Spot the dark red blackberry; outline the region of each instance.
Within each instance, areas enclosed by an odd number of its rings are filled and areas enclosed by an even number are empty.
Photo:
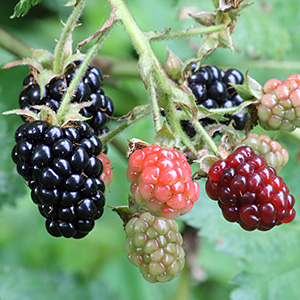
[[[105,127],[113,114],[114,108],[112,100],[105,95],[103,88],[103,76],[101,71],[95,67],[88,67],[84,77],[79,83],[74,95],[71,100],[72,103],[78,103],[87,101],[91,101],[92,105],[81,110],[80,113],[86,117],[92,117],[87,122],[95,131],[97,135],[101,129]],[[46,105],[57,111],[67,89],[75,75],[81,62],[79,61],[74,61],[68,68],[64,75],[55,77],[46,85],[44,95],[41,99],[40,87],[36,82],[32,74],[27,75],[23,82],[23,86],[24,88],[19,97],[19,104],[20,108],[39,112],[31,107],[34,105]],[[25,116],[21,118],[25,121]]]
[[[224,160],[216,161],[211,167],[208,173],[208,179],[206,183],[206,192],[211,199],[217,200],[223,214],[224,218],[230,222],[238,222],[242,228],[249,231],[257,229],[265,231],[283,223],[290,223],[295,217],[295,211],[293,207],[295,200],[293,196],[289,194],[289,190],[281,177],[277,176],[276,170],[267,165],[263,156],[255,154],[252,148],[248,146],[243,146],[238,148]]]
[[[16,143],[12,151],[12,157],[17,166],[17,171],[26,180],[31,191],[32,201],[39,206],[39,210],[42,216],[46,218],[46,227],[50,235],[57,236],[80,238],[88,234],[94,226],[94,220],[98,219],[103,214],[105,185],[100,178],[103,168],[102,161],[96,157],[102,152],[102,143],[85,122],[78,122],[72,127],[57,127],[42,121],[35,121],[20,126],[16,131],[15,137]]]
[[[230,69],[225,72],[213,65],[200,67],[197,71],[195,63],[191,68],[192,72],[189,78],[187,79],[188,85],[195,98],[196,104],[208,109],[219,108],[229,108],[240,105],[244,101],[231,84],[243,84],[244,80],[242,73],[235,69]],[[244,130],[248,119],[248,112],[243,112],[235,115],[228,114],[224,116],[228,118],[228,121],[222,121],[221,123],[228,125],[231,123],[236,130]],[[196,132],[186,120],[181,121],[183,130],[191,137],[195,136]],[[218,122],[210,118],[206,118],[199,120],[203,126],[205,126]]]

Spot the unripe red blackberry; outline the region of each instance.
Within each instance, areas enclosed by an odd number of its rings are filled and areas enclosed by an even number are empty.
[[[80,112],[84,117],[91,117],[87,122],[95,131],[98,136],[100,130],[105,128],[108,122],[113,114],[114,110],[113,102],[109,97],[105,95],[103,87],[103,76],[101,71],[95,67],[88,67],[84,76],[80,82],[71,100],[72,103],[79,103],[87,101],[92,102],[91,106],[82,108]],[[56,113],[68,87],[76,73],[81,62],[79,61],[75,61],[69,65],[66,72],[61,76],[57,76],[51,79],[44,89],[44,95],[41,99],[40,88],[32,74],[27,75],[23,82],[24,88],[19,97],[19,104],[20,108],[35,111],[31,106],[36,105],[46,105],[53,109]],[[25,120],[24,117],[21,118]]]
[[[269,136],[265,135],[258,135],[254,133],[250,133],[238,146],[239,147],[244,145],[249,146],[253,149],[256,154],[262,155],[265,159],[268,165],[274,168],[278,173],[284,165],[288,162],[289,155],[287,150],[281,146],[279,142],[272,140]]]
[[[145,212],[130,219],[125,228],[126,236],[125,248],[128,253],[128,258],[131,263],[138,267],[144,278],[151,283],[169,281],[176,277],[184,267],[185,259],[185,254],[182,245],[182,237],[178,230],[178,226],[176,221],[153,216],[150,212]]]
[[[260,103],[257,108],[257,113],[260,125],[267,130],[274,130],[293,131],[295,128],[300,127],[300,75],[296,74],[293,74],[283,81],[276,79],[271,79],[265,83],[263,90],[264,94],[260,100]]]
[[[17,166],[18,173],[26,180],[31,191],[31,197],[34,203],[38,205],[41,215],[46,218],[46,227],[49,233],[56,237],[63,236],[67,238],[81,238],[88,234],[94,226],[94,221],[102,216],[105,200],[105,186],[100,177],[103,170],[103,165],[97,157],[102,150],[102,143],[92,132],[88,124],[84,122],[78,122],[72,127],[60,127],[49,124],[43,121],[34,121],[21,125],[17,130],[15,136],[16,144],[12,152],[12,157]]]
[[[149,146],[145,148],[136,150],[131,154],[127,171],[127,178],[131,185],[131,191],[137,203],[141,207],[146,207],[152,214],[170,219],[174,219],[190,211],[194,203],[199,198],[199,184],[191,178],[192,172],[191,167],[188,163],[184,154],[175,150],[162,148],[158,146]]]
[[[242,228],[249,231],[256,229],[263,230],[269,230],[275,226],[284,223],[290,223],[295,217],[295,211],[293,207],[295,202],[294,197],[290,194],[288,189],[282,178],[278,176],[274,168],[268,166],[263,156],[255,154],[252,148],[248,146],[242,146],[237,149],[224,160],[216,161],[211,167],[208,173],[208,179],[206,183],[206,192],[211,199],[217,200],[219,205],[226,220],[239,223]]]

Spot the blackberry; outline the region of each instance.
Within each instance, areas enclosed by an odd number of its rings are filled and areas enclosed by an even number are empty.
[[[131,263],[138,267],[144,278],[151,283],[169,281],[176,277],[184,267],[185,259],[185,254],[182,245],[182,237],[178,230],[178,226],[175,221],[153,216],[148,211],[138,216],[132,217],[126,225],[125,229],[126,237],[125,247],[128,254],[128,258]]]
[[[288,151],[280,145],[280,143],[275,140],[272,140],[269,136],[265,135],[258,135],[254,133],[250,133],[237,147],[244,146],[244,145],[249,146],[254,150],[256,154],[262,155],[265,159],[268,165],[274,168],[278,173],[284,165],[288,162],[289,156]]]
[[[92,132],[88,125],[84,122],[78,122],[72,127],[65,127],[61,128],[42,121],[35,121],[21,125],[16,131],[15,137],[16,143],[12,151],[12,157],[17,166],[17,172],[26,180],[31,191],[31,197],[33,202],[38,205],[41,215],[46,218],[46,230],[55,237],[63,236],[67,238],[81,238],[89,233],[94,226],[94,221],[102,215],[105,202],[104,194],[105,190],[104,182],[100,179],[103,169],[103,165],[97,157],[102,151],[101,141]]]
[[[224,160],[217,160],[211,167],[208,173],[208,179],[206,183],[206,192],[211,199],[217,200],[225,219],[230,222],[237,222],[244,230],[251,231],[256,229],[264,231],[269,230],[275,226],[293,221],[295,214],[294,206],[295,200],[282,178],[278,176],[274,168],[268,166],[263,156],[255,154],[253,149],[248,146],[242,146],[238,148]]]
[[[79,82],[78,86],[71,100],[72,103],[78,103],[88,101],[92,102],[91,106],[83,108],[80,112],[84,117],[92,117],[86,122],[94,129],[96,136],[104,128],[112,116],[114,111],[114,106],[111,98],[105,95],[103,88],[103,76],[101,71],[95,67],[88,67],[83,79]],[[80,61],[76,61],[69,65],[64,75],[55,77],[46,85],[43,97],[41,99],[40,87],[36,82],[32,74],[27,75],[23,82],[23,89],[19,97],[19,105],[21,109],[31,110],[35,112],[38,111],[32,108],[33,105],[47,105],[56,112],[66,91],[78,69],[80,65]],[[22,118],[25,122],[25,118],[22,115]]]
[[[127,178],[131,185],[131,191],[134,196],[136,203],[141,207],[146,207],[152,214],[170,219],[174,219],[185,214],[192,209],[194,202],[198,199],[200,191],[198,183],[191,178],[192,170],[184,154],[176,150],[163,148],[156,146],[149,146],[143,149],[138,149],[133,152],[129,159],[129,165],[127,169]]]
[[[208,66],[203,66],[196,70],[195,66],[193,66],[191,75],[187,80],[188,85],[194,96],[197,105],[208,109],[219,108],[230,108],[239,105],[245,101],[241,97],[231,85],[232,84],[243,84],[244,78],[241,72],[235,69],[230,69],[226,71],[221,70],[215,66],[212,65]],[[233,115],[225,115],[229,120],[221,123],[228,125],[230,122],[236,130],[244,130],[248,121],[249,117],[247,112],[243,112]],[[196,131],[188,121],[184,120],[181,123],[183,129],[191,138],[195,136]],[[206,126],[217,122],[215,120],[208,118],[199,120],[203,126]]]

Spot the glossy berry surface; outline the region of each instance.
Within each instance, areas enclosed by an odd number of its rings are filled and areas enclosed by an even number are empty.
[[[87,122],[94,130],[98,136],[100,130],[106,126],[114,112],[114,106],[111,98],[105,95],[103,88],[103,74],[97,67],[88,67],[84,77],[80,82],[71,100],[72,103],[79,103],[87,101],[92,102],[91,106],[81,109],[80,113],[86,117],[92,117]],[[21,109],[35,110],[30,106],[37,105],[46,105],[57,111],[68,87],[76,73],[81,63],[76,61],[69,65],[64,75],[55,77],[46,85],[44,96],[40,98],[40,87],[36,82],[32,74],[27,75],[23,83],[24,88],[19,97],[19,105]]]
[[[176,277],[184,267],[185,261],[185,254],[182,245],[182,237],[178,230],[178,226],[175,221],[159,217],[155,217],[148,211],[130,219],[125,228],[126,237],[125,248],[128,253],[128,258],[131,263],[139,268],[143,276],[147,281],[152,283],[169,281]]]
[[[137,203],[141,207],[146,207],[152,214],[170,219],[174,219],[190,211],[194,203],[199,198],[199,184],[191,178],[192,172],[191,167],[188,163],[184,154],[175,150],[162,148],[158,146],[149,146],[145,148],[136,150],[131,154],[127,171],[127,178],[131,185],[131,191]]]
[[[62,236],[68,238],[81,238],[85,236],[92,230],[95,220],[101,217],[105,202],[104,194],[105,190],[104,182],[100,179],[103,169],[103,165],[97,157],[102,149],[101,141],[94,135],[85,122],[77,122],[77,126],[60,128],[41,121],[34,121],[21,125],[17,130],[15,136],[16,143],[12,152],[12,157],[17,166],[17,172],[26,180],[31,191],[31,197],[34,203],[38,205],[39,211],[46,220],[46,229],[53,236],[58,237]]]
[[[196,104],[207,109],[230,108],[237,106],[244,102],[240,95],[236,91],[231,84],[243,84],[244,78],[241,72],[235,69],[228,69],[226,72],[212,65],[208,65],[210,66],[200,67],[197,71],[194,67],[190,76],[187,80],[190,89],[195,98]],[[234,115],[226,114],[225,117],[229,119],[220,123],[227,125],[231,124],[234,129],[242,131],[246,127],[249,117],[248,112],[245,111]],[[184,120],[181,125],[186,134],[191,138],[195,136],[196,132],[192,125],[188,121]],[[204,127],[218,122],[213,119],[205,117],[199,120]]]
[[[292,131],[299,127],[300,127],[300,74],[293,74],[281,82],[279,79],[271,79],[265,83],[263,90],[264,94],[260,100],[260,103],[257,108],[257,113],[260,125],[267,130],[273,130]]]
[[[295,214],[294,206],[295,200],[293,196],[289,194],[289,190],[281,177],[277,176],[275,169],[267,165],[266,161],[262,156],[255,154],[254,150],[248,146],[242,146],[238,148],[224,160],[216,161],[211,167],[208,174],[208,179],[206,183],[206,192],[210,198],[217,201],[222,211],[224,217],[227,221],[239,223],[242,228],[248,231],[251,231],[256,229],[264,231],[269,230],[276,225],[293,221]]]
[[[283,147],[282,147],[278,141],[272,140],[269,136],[265,135],[258,135],[255,133],[250,133],[240,144],[239,146],[249,146],[253,149],[256,154],[262,155],[265,159],[268,165],[274,168],[278,173],[283,166],[287,164],[289,157],[288,151]]]

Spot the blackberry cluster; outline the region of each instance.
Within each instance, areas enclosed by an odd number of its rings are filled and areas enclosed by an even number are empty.
[[[185,261],[185,254],[182,245],[183,241],[176,222],[175,221],[153,216],[148,211],[138,216],[135,216],[129,220],[125,227],[126,237],[125,247],[128,253],[128,258],[130,262],[139,268],[144,278],[151,283],[169,281],[176,277],[184,267]]]
[[[207,66],[203,66],[196,70],[195,71],[196,65],[192,65],[192,73],[188,79],[188,85],[192,92],[196,100],[196,104],[207,109],[226,108],[231,108],[239,105],[244,101],[231,84],[243,84],[244,80],[242,73],[235,69],[229,69],[226,71],[221,70],[215,66],[211,65]],[[227,125],[232,121],[233,127],[238,130],[244,130],[248,119],[248,113],[244,112],[233,115],[225,115],[228,119],[228,121],[220,122]],[[182,120],[181,124],[186,133],[191,137],[195,136],[196,132],[192,125],[186,120]],[[215,123],[215,120],[208,118],[199,120],[203,126]]]
[[[12,151],[12,159],[16,163],[18,173],[26,180],[31,191],[31,197],[34,203],[38,205],[41,215],[46,218],[46,229],[53,236],[58,237],[63,236],[67,238],[81,238],[85,236],[93,229],[95,220],[100,218],[103,213],[103,209],[105,202],[104,194],[105,190],[104,182],[99,178],[103,170],[103,165],[97,157],[102,151],[102,145],[97,136],[93,134],[89,125],[84,122],[77,122],[76,126],[60,128],[42,121],[34,121],[22,125],[16,130],[15,137],[16,144]]]
[[[284,223],[290,223],[295,217],[295,211],[293,207],[295,203],[294,197],[290,194],[288,189],[283,179],[278,176],[274,168],[268,166],[263,156],[255,154],[252,148],[248,146],[242,146],[237,149],[224,160],[216,161],[211,167],[208,174],[208,179],[206,183],[206,192],[211,199],[217,200],[223,214],[224,218],[230,222],[238,222],[242,228],[249,231],[257,229],[264,231],[269,230],[275,226]]]
[[[103,87],[103,76],[101,71],[95,67],[88,67],[84,77],[79,83],[77,90],[71,100],[72,103],[79,103],[88,101],[92,101],[91,106],[83,108],[80,112],[84,117],[91,117],[87,122],[95,132],[96,135],[100,135],[105,133],[109,130],[106,125],[113,114],[114,110],[113,102],[109,97],[105,95]],[[23,86],[24,88],[19,97],[19,105],[21,109],[26,109],[36,111],[30,106],[37,105],[46,105],[53,109],[56,113],[59,107],[64,94],[77,71],[81,61],[76,61],[68,66],[67,70],[63,76],[58,76],[54,78],[45,86],[43,99],[40,96],[40,87],[34,79],[32,74],[27,75],[23,82]]]

